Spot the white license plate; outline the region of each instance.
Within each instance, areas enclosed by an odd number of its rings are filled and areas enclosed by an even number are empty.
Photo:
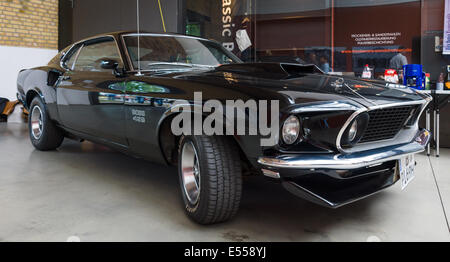
[[[415,177],[414,173],[415,169],[415,162],[414,155],[408,155],[408,156],[401,158],[398,162],[399,171],[401,183],[401,188],[403,191],[414,178]]]

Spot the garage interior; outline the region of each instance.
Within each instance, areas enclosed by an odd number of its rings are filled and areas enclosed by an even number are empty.
[[[363,242],[408,241],[450,241],[450,225],[448,219],[450,212],[450,149],[441,148],[440,158],[424,153],[416,155],[416,177],[403,192],[398,184],[363,200],[336,209],[321,207],[293,195],[266,177],[245,177],[241,206],[238,215],[230,222],[207,226],[198,225],[187,218],[183,211],[176,168],[153,164],[87,141],[81,142],[66,139],[58,150],[47,152],[36,151],[29,140],[28,127],[18,105],[6,123],[0,123],[0,242],[27,241],[178,241],[351,241]],[[19,69],[44,64],[61,49],[73,42],[98,33],[132,29],[136,27],[135,13],[136,5],[122,0],[58,0],[55,8],[57,13],[49,23],[55,23],[48,33],[58,37],[46,36],[38,45],[16,46],[22,39],[12,40],[15,36],[9,36],[6,29],[21,30],[9,25],[0,28],[0,47],[6,46],[10,49],[0,49],[0,58],[13,51],[21,55],[19,61],[35,59],[4,70],[8,87],[0,87],[0,95],[13,100],[16,88],[14,83]],[[168,0],[161,3],[167,32],[185,33],[186,0]],[[162,32],[161,16],[155,0],[140,2],[147,15],[141,16],[142,30]],[[441,146],[450,146],[450,124],[445,120],[449,108],[441,112]],[[1,16],[14,11],[2,3]],[[33,10],[35,1],[30,0],[30,5],[27,10]],[[18,1],[14,0],[18,10],[23,10]]]

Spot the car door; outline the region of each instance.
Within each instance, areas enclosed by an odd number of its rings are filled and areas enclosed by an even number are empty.
[[[154,78],[149,78],[145,80],[141,77],[131,76],[127,79],[126,86],[125,104],[126,124],[126,132],[130,149],[135,153],[155,162],[164,162],[164,158],[160,153],[158,130],[161,118],[170,106],[174,99],[169,98],[174,90],[170,88],[157,83]]]
[[[58,110],[62,124],[66,127],[75,131],[95,137],[102,140],[123,146],[127,146],[127,141],[125,135],[124,92],[124,79],[115,77],[112,69],[105,69],[102,65],[107,61],[116,61],[120,68],[123,63],[114,38],[110,37],[100,37],[102,38],[93,39],[80,43],[76,46],[77,50],[72,52],[70,58],[67,58],[67,63],[63,63],[67,70],[62,77],[57,89],[57,96]]]

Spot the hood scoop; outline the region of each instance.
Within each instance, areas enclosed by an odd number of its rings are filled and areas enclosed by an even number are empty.
[[[312,64],[300,64],[278,63],[240,63],[238,64],[231,64],[223,65],[217,68],[217,72],[225,72],[245,75],[248,76],[261,78],[282,80],[283,79],[287,79],[294,76],[297,77],[300,75],[305,74],[323,73],[318,67]]]

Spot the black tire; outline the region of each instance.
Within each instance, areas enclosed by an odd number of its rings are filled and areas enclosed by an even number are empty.
[[[224,136],[184,136],[180,139],[178,164],[180,185],[185,210],[189,218],[200,224],[211,224],[223,222],[229,220],[235,216],[239,208],[242,191],[242,172],[239,151],[236,144],[231,138]],[[200,187],[198,199],[196,203],[191,203],[186,192],[183,181],[182,166],[183,156],[182,152],[186,143],[190,143],[194,146],[198,160],[198,166],[200,170]]]
[[[62,143],[64,139],[64,135],[61,131],[50,118],[46,109],[45,105],[39,97],[35,97],[32,101],[30,105],[29,115],[28,120],[29,134],[31,142],[36,149],[43,151],[53,150],[59,147]],[[33,134],[33,130],[32,125],[33,114],[38,114],[39,112],[41,115],[41,130],[40,135]]]

